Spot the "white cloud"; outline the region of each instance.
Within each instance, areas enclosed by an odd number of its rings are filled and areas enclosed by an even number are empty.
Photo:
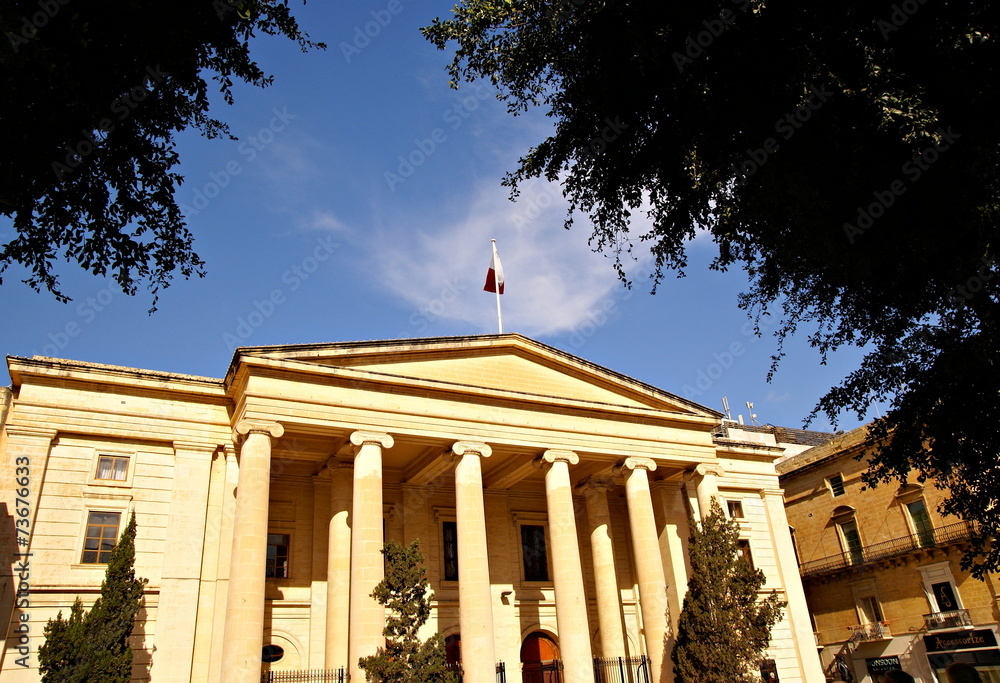
[[[381,231],[376,244],[371,244],[369,270],[387,290],[415,308],[410,322],[432,322],[439,319],[466,322],[477,331],[488,332],[496,330],[496,312],[494,296],[482,290],[490,260],[490,238],[495,238],[505,273],[506,286],[502,301],[505,330],[532,336],[545,336],[571,330],[602,309],[608,298],[623,292],[609,258],[593,253],[587,244],[590,224],[581,220],[570,232],[562,229],[566,208],[557,187],[539,179],[524,183],[518,203],[508,201],[506,190],[492,181],[480,183],[464,206],[440,223],[444,210],[428,216],[406,216]]]

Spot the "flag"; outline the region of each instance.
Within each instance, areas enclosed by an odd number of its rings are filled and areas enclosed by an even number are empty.
[[[488,272],[484,291],[501,294],[501,296],[504,292],[504,278],[502,266],[496,249],[495,240],[492,245],[492,257]]]

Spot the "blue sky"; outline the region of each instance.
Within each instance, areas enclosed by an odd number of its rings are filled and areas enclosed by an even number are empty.
[[[513,204],[499,182],[529,147],[542,140],[551,126],[543,111],[512,118],[485,84],[450,89],[444,68],[450,57],[424,41],[417,29],[450,12],[449,0],[389,0],[366,3],[320,3],[294,7],[303,29],[329,49],[302,54],[289,41],[263,37],[252,44],[254,58],[276,81],[269,89],[238,87],[236,105],[216,104],[213,114],[229,123],[239,142],[182,134],[178,145],[185,182],[177,194],[209,273],[204,279],[180,280],[162,294],[157,313],[149,316],[150,295],[124,296],[110,281],[62,268],[63,286],[74,301],[63,305],[18,283],[18,271],[7,271],[0,293],[0,351],[15,356],[42,355],[216,377],[223,376],[235,346],[496,333],[495,297],[481,290],[490,258],[490,239],[495,237],[506,275],[504,327],[719,410],[727,395],[735,413],[748,414],[745,401],[753,401],[759,422],[798,427],[823,392],[854,367],[861,354],[848,349],[823,366],[801,339],[794,341],[773,382],[764,382],[776,341],[755,337],[735,298],[746,285],[744,273],[708,271],[715,247],[705,238],[691,243],[688,278],[665,280],[654,297],[645,278],[647,252],[637,244],[636,285],[630,292],[618,282],[610,260],[588,248],[589,223],[579,219],[571,232],[562,228],[565,207],[556,185],[532,181]],[[853,415],[844,415],[838,428],[849,429],[860,423]],[[9,222],[0,222],[0,240],[11,235]],[[822,417],[811,428],[831,428]],[[645,232],[640,216],[634,234]]]

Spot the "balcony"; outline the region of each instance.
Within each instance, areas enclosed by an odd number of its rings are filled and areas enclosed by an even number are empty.
[[[879,621],[848,627],[852,632],[848,642],[853,643],[859,643],[872,642],[891,639],[892,637],[889,627],[889,622],[885,621]]]
[[[939,612],[923,615],[925,623],[926,629],[930,631],[964,628],[974,626],[967,610],[962,609],[943,612]]]
[[[958,543],[968,540],[974,531],[970,523],[962,521],[952,524],[934,528],[919,535],[910,535],[866,546],[849,552],[845,552],[800,564],[800,573],[803,578],[838,572],[849,567],[858,567],[928,549],[941,547]]]

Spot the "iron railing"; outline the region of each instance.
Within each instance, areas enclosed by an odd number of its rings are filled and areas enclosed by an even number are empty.
[[[903,555],[927,548],[943,546],[968,540],[973,532],[973,526],[967,522],[963,521],[924,531],[920,534],[910,535],[866,546],[816,560],[800,563],[800,573],[803,577],[835,572],[853,566],[859,566]]]
[[[563,666],[561,660],[552,660],[548,661],[535,663],[522,663],[521,668],[522,679],[523,683],[561,683],[562,671]]]
[[[961,609],[942,612],[937,612],[923,615],[926,627],[928,631],[968,627],[974,626],[973,622],[967,610]]]
[[[301,670],[267,671],[262,674],[260,683],[348,683],[350,676],[343,667],[339,669],[315,670]]]
[[[645,656],[639,657],[593,657],[595,683],[649,683],[649,659]]]
[[[870,642],[890,639],[892,638],[887,621],[878,621],[849,627],[852,633],[848,641],[854,643]]]
[[[497,663],[496,668],[496,683],[506,683],[505,663],[501,661]]]

